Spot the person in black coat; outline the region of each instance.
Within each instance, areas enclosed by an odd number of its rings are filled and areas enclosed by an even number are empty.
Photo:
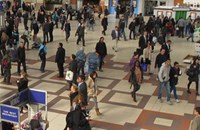
[[[28,12],[26,11],[23,12],[25,13],[21,16],[23,17],[24,28],[25,28],[29,27],[27,26],[28,22]]]
[[[77,74],[78,66],[78,62],[76,61],[76,57],[73,53],[71,56],[71,62],[69,64],[69,70],[73,72],[73,80],[71,81],[69,81],[69,85],[71,89],[72,84],[75,83],[76,85]]]
[[[18,92],[20,92],[28,88],[28,83],[27,74],[25,72],[21,72],[21,75],[19,80],[17,80]],[[23,107],[22,105],[21,110],[20,112],[23,113]],[[24,107],[29,108],[27,106]]]
[[[105,35],[106,35],[106,32],[105,32],[107,29],[108,23],[108,19],[106,15],[105,15],[101,22],[101,24],[103,28],[102,34]]]
[[[166,53],[165,51],[165,54],[168,59],[170,59],[170,55],[171,47],[171,40],[167,40],[167,42],[162,45],[161,48],[165,49]]]
[[[49,22],[47,20],[43,25],[43,42],[44,42],[48,43],[49,41],[48,32],[49,34],[49,28],[50,30],[49,26]]]
[[[132,39],[132,37],[131,36],[133,32],[133,37],[134,41],[136,36],[135,29],[135,25],[136,27],[135,20],[134,18],[133,20],[129,25],[130,34],[129,35],[129,39]]]
[[[139,47],[142,51],[143,54],[143,50],[147,47],[148,44],[146,43],[148,43],[147,32],[146,30],[142,36],[140,36],[139,41]]]
[[[165,56],[165,52],[166,52],[164,48],[162,48],[161,47],[160,52],[156,57],[155,64],[154,68],[156,69],[157,67],[159,72],[161,65],[162,67],[162,63],[164,63],[167,59],[166,54]]]
[[[75,36],[78,35],[77,44],[78,46],[79,44],[79,42],[82,41],[83,42],[83,46],[85,46],[84,32],[85,28],[84,23],[82,23],[78,28],[76,32]]]
[[[191,83],[194,82],[196,83],[196,95],[200,96],[199,95],[198,90],[199,86],[198,82],[199,84],[199,59],[198,58],[194,58],[193,62],[190,67],[189,70],[192,74],[191,76],[190,74],[188,78],[189,82],[187,86],[188,90],[186,91],[190,94],[191,94],[190,87]]]
[[[179,63],[178,62],[174,62],[174,67],[171,67],[169,77],[171,78],[169,80],[171,88],[170,86],[170,91],[171,93],[173,89],[174,94],[174,98],[175,98],[177,103],[179,103],[180,102],[178,98],[176,90],[176,86],[178,83],[178,76],[182,75],[181,74],[181,71],[179,67]]]
[[[57,64],[57,65],[59,72],[59,76],[57,77],[62,78],[64,77],[64,69],[63,65],[65,61],[65,49],[63,48],[63,44],[61,43],[59,43],[58,48],[56,53],[56,57],[55,61]]]
[[[14,125],[14,124],[8,122],[2,121],[2,129],[5,130],[15,130],[13,129]]]
[[[88,100],[87,84],[85,82],[85,76],[83,75],[79,75],[77,78],[78,87],[79,93],[83,98],[83,102],[87,105],[88,104],[87,100]]]
[[[118,19],[121,11],[121,7],[119,3],[116,8],[116,19]]]
[[[50,42],[53,42],[53,36],[54,24],[51,18],[48,20],[50,20],[49,23],[49,32]]]
[[[102,73],[103,69],[102,71],[102,66],[104,63],[104,59],[107,54],[107,49],[106,45],[104,41],[104,37],[101,37],[98,43],[97,43],[95,48],[97,53],[99,54],[99,62],[100,60],[99,67],[99,71],[101,71]]]
[[[17,50],[18,65],[18,71],[17,69],[19,76],[21,71],[20,69],[21,63],[23,67],[23,71],[26,73],[27,73],[26,70],[26,60],[25,47],[24,43],[20,43],[20,45]]]

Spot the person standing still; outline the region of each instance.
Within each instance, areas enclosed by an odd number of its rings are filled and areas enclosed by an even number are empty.
[[[41,46],[40,44],[39,52],[39,56],[42,62],[40,68],[40,70],[43,74],[45,71],[46,61],[46,57],[47,51],[46,44],[44,41],[44,44],[43,42]]]
[[[158,73],[158,78],[160,83],[159,84],[158,98],[162,104],[163,100],[162,99],[162,91],[164,87],[166,88],[167,102],[169,105],[173,105],[173,104],[170,99],[170,89],[169,78],[170,78],[169,76],[171,67],[170,62],[170,61],[168,58],[162,65]]]
[[[50,42],[53,42],[53,36],[54,24],[51,18],[49,20],[49,32]]]
[[[63,48],[63,44],[61,43],[59,43],[58,48],[56,53],[56,57],[55,61],[57,64],[57,65],[59,72],[59,76],[57,77],[62,78],[64,77],[64,67],[63,66],[65,62],[65,49]]]
[[[20,43],[20,44],[17,50],[18,65],[18,70],[17,71],[19,76],[21,71],[20,69],[21,63],[23,67],[23,71],[26,73],[27,73],[26,68],[26,60],[25,47],[24,43]]]
[[[49,34],[49,25],[48,21],[44,21],[46,22],[43,24],[43,42],[48,43],[49,41],[48,32]]]
[[[4,57],[3,55],[2,64],[1,62],[2,66],[4,75],[4,79],[3,82],[5,82],[7,84],[12,84],[10,83],[11,75],[11,60],[10,51],[8,50],[6,50]]]

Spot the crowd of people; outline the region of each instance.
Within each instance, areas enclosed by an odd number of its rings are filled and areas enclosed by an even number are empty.
[[[175,36],[182,37],[187,36],[187,41],[191,38],[194,43],[194,35],[195,23],[199,22],[200,18],[198,17],[193,21],[190,16],[185,21],[182,17],[176,21],[173,18],[161,16],[151,16],[146,23],[142,14],[134,15],[134,7],[123,8],[119,4],[116,8],[116,19],[119,19],[118,25],[112,30],[111,35],[112,39],[115,40],[114,44],[112,48],[116,53],[119,50],[118,43],[121,37],[126,41],[139,39],[138,46],[126,68],[130,71],[129,82],[133,88],[132,95],[134,102],[137,102],[136,94],[143,82],[143,77],[144,73],[152,75],[153,71],[151,70],[152,58],[152,54],[154,51],[154,47],[158,42],[160,45],[160,52],[157,54],[155,62],[154,69],[158,71],[153,74],[158,74],[157,77],[159,84],[158,99],[162,104],[162,89],[166,87],[167,103],[172,105],[170,94],[173,90],[175,100],[178,104],[180,100],[177,95],[176,86],[178,82],[178,78],[182,73],[179,67],[179,64],[176,60],[173,65],[171,65],[170,54],[172,50],[171,47],[171,36]],[[20,91],[28,87],[27,71],[26,66],[26,49],[29,50],[29,40],[32,38],[34,48],[38,48],[39,52],[38,54],[41,60],[41,64],[40,69],[41,73],[45,72],[47,49],[46,44],[54,41],[53,30],[54,32],[54,27],[59,28],[65,32],[65,37],[66,43],[69,43],[69,39],[71,34],[71,27],[69,19],[73,20],[72,12],[72,8],[70,5],[66,5],[66,9],[60,8],[54,9],[53,13],[48,13],[45,9],[44,5],[41,6],[37,14],[33,6],[23,3],[22,10],[19,9],[18,4],[13,4],[12,11],[7,10],[6,15],[6,28],[1,30],[0,52],[1,68],[1,75],[5,77],[3,81],[7,84],[11,84],[11,73],[12,61],[16,61],[18,64],[17,71],[21,78],[17,81]],[[77,16],[78,26],[75,35],[77,38],[76,44],[79,45],[82,41],[82,47],[76,52],[70,56],[70,61],[67,74],[72,74],[72,78],[68,78],[70,103],[71,107],[66,119],[67,124],[65,129],[70,128],[75,130],[81,127],[88,130],[91,129],[89,124],[88,103],[92,97],[95,104],[95,111],[98,116],[103,115],[99,111],[97,97],[99,89],[96,83],[98,75],[96,71],[103,72],[104,59],[107,54],[107,49],[104,37],[100,37],[95,47],[95,52],[91,52],[88,56],[84,51],[85,43],[85,33],[87,33],[87,29],[94,31],[95,20],[94,9],[91,5],[87,4],[77,11]],[[199,57],[195,57],[193,62],[187,72],[189,82],[188,83],[187,93],[191,95],[190,86],[192,82],[196,82],[196,94],[198,97],[199,67]],[[62,43],[60,42],[56,53],[55,60],[59,73],[57,78],[64,78],[64,66],[66,54]],[[101,18],[102,35],[106,36],[106,32],[108,24],[108,10],[106,7],[105,10],[100,12],[105,16],[100,15],[97,17]],[[21,37],[18,30],[20,22],[23,22],[24,31]],[[43,33],[43,41],[38,44],[38,34],[41,29]],[[126,29],[130,29],[129,40],[126,36],[125,32]],[[21,63],[24,69],[21,71]],[[129,22],[130,16],[133,20]],[[32,37],[30,34],[31,30],[33,33]],[[21,112],[23,112],[23,108],[22,106]],[[30,20],[30,27],[28,24]],[[195,110],[199,113],[198,109]]]

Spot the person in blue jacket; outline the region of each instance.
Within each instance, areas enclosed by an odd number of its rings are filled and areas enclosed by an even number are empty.
[[[89,54],[87,58],[88,70],[88,74],[93,73],[91,72],[97,71],[97,69],[99,66],[99,54],[97,52],[93,52]]]
[[[39,56],[42,62],[41,65],[40,70],[43,74],[45,72],[46,60],[47,49],[46,46],[46,42],[44,42],[40,45],[39,52]]]

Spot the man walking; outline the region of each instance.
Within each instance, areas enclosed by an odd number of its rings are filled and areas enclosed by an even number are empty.
[[[79,42],[82,41],[83,42],[83,46],[85,46],[84,32],[85,28],[84,23],[82,23],[78,28],[75,35],[76,37],[78,34],[77,45],[79,45]]]
[[[57,65],[59,72],[59,76],[57,77],[62,78],[64,77],[64,67],[63,67],[65,60],[65,49],[63,48],[63,44],[61,43],[59,43],[58,48],[56,53],[56,57],[55,61],[57,64]]]
[[[117,41],[115,42],[115,46],[112,47],[112,48],[116,53],[118,50],[118,46],[119,36],[118,25],[117,27],[116,25],[114,30],[112,30],[111,34],[112,40],[113,40]]]

